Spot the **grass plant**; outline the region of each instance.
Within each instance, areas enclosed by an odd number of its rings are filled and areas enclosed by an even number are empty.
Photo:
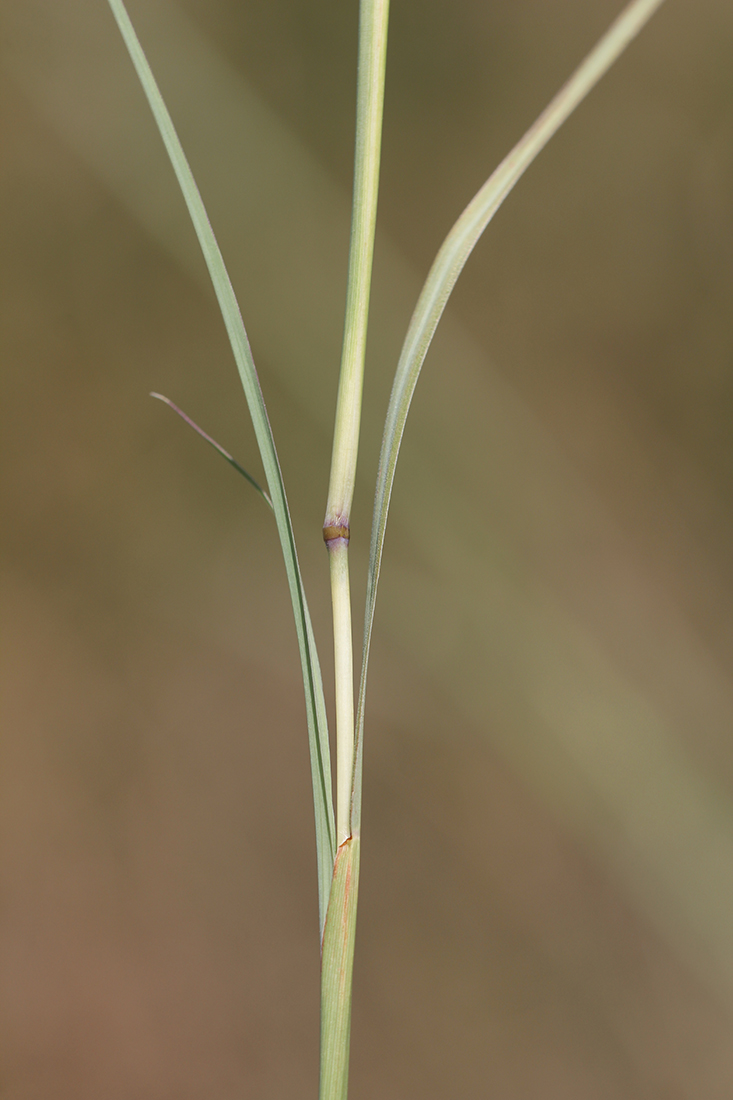
[[[299,566],[293,530],[277,452],[242,316],[202,200],[171,119],[122,0],[108,0],[159,129],[188,208],[211,277],[247,401],[265,472],[267,491],[222,448],[167,398],[153,393],[175,410],[250,482],[273,510],[284,559],[297,634],[305,696],[315,814],[321,949],[321,1100],[342,1100],[347,1096],[352,977],[359,879],[363,750],[367,675],[378,583],[393,481],[407,415],[424,360],[442,314],[467,259],[498,208],[540,151],[650,18],[664,0],[632,0],[541,115],[470,202],[442,244],[419,297],[400,355],[386,418],[378,470],[370,547],[361,666],[356,711],[349,570],[350,515],[356,473],[377,207],[389,0],[360,0],[355,164],[346,312],[331,469],[323,531],[330,564],[334,639],[336,722],[336,805],[334,810],[325,699],[318,655]]]

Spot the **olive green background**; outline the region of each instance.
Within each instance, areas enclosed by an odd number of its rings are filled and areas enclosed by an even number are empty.
[[[723,0],[670,0],[523,179],[472,256],[423,370],[398,469],[377,617],[366,735],[363,854],[352,1035],[352,1099],[724,1100],[733,1094],[733,415],[733,9]],[[229,1100],[317,1095],[318,952],[314,841],[303,698],[285,578],[271,515],[244,482],[148,392],[167,393],[258,477],[260,465],[243,397],[185,209],[107,5],[101,0],[2,0],[0,298],[3,398],[2,1100]],[[322,0],[134,0],[129,7],[187,149],[238,292],[280,452],[327,682],[331,666],[327,564],[321,540],[344,300],[353,128],[357,4]],[[380,214],[360,472],[351,532],[358,635],[376,458],[392,373],[421,280],[453,219],[620,9],[608,0],[395,2],[391,25]]]

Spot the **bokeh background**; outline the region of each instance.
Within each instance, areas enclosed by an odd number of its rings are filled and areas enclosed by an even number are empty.
[[[484,1097],[508,1100],[723,1100],[733,1095],[733,323],[733,8],[724,0],[670,1],[520,182],[467,265],[423,372],[398,469],[376,625],[366,741],[362,883],[355,976],[351,1097],[390,1100]],[[318,957],[314,841],[302,688],[284,573],[271,517],[253,491],[148,391],[166,392],[257,475],[260,467],[246,406],[182,201],[107,5],[99,0],[2,0],[0,311],[4,392],[2,908],[3,1100],[233,1100],[317,1095]],[[233,275],[278,441],[327,681],[331,681],[327,563],[321,539],[344,299],[353,131],[356,4],[314,0],[131,0],[130,9],[179,128]],[[360,472],[352,533],[358,635],[378,443],[394,365],[421,280],[452,220],[621,8],[616,0],[402,2],[393,5],[380,214]]]

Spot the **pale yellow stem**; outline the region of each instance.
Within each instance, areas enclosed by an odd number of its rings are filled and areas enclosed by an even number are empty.
[[[341,845],[350,835],[350,813],[353,771],[354,745],[354,697],[351,610],[348,558],[348,540],[342,536],[329,541],[329,551],[333,614],[336,698],[336,779],[337,811],[336,822],[337,844]]]

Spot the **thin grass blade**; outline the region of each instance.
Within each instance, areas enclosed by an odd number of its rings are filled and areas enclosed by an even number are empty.
[[[196,184],[171,119],[122,0],[108,0],[160,132],[187,206],[210,274],[244,390],[262,460],[284,557],[299,646],[305,693],[316,825],[320,926],[323,933],[335,858],[335,829],[331,790],[330,760],[326,712],[320,667],[298,562],[293,531],[281,472],[273,437],[242,317],[221,253]]]
[[[191,418],[173,402],[165,396],[156,392],[151,392],[150,396],[159,400],[164,403],[176,413],[187,424],[216,450],[237,472],[241,474],[260,495],[273,511],[272,500],[266,492],[244,467],[235,460],[232,455],[207,433]]]
[[[444,241],[430,271],[413,314],[398,363],[386,419],[378,471],[370,549],[361,676],[356,719],[357,737],[351,816],[352,831],[356,835],[360,828],[364,712],[369,655],[386,526],[396,465],[408,412],[423,363],[439,321],[458,278],[470,254],[495,213],[528,167],[564,122],[612,65],[660,6],[663,0],[635,0],[628,5],[525,135],[493,173],[466,208]]]

